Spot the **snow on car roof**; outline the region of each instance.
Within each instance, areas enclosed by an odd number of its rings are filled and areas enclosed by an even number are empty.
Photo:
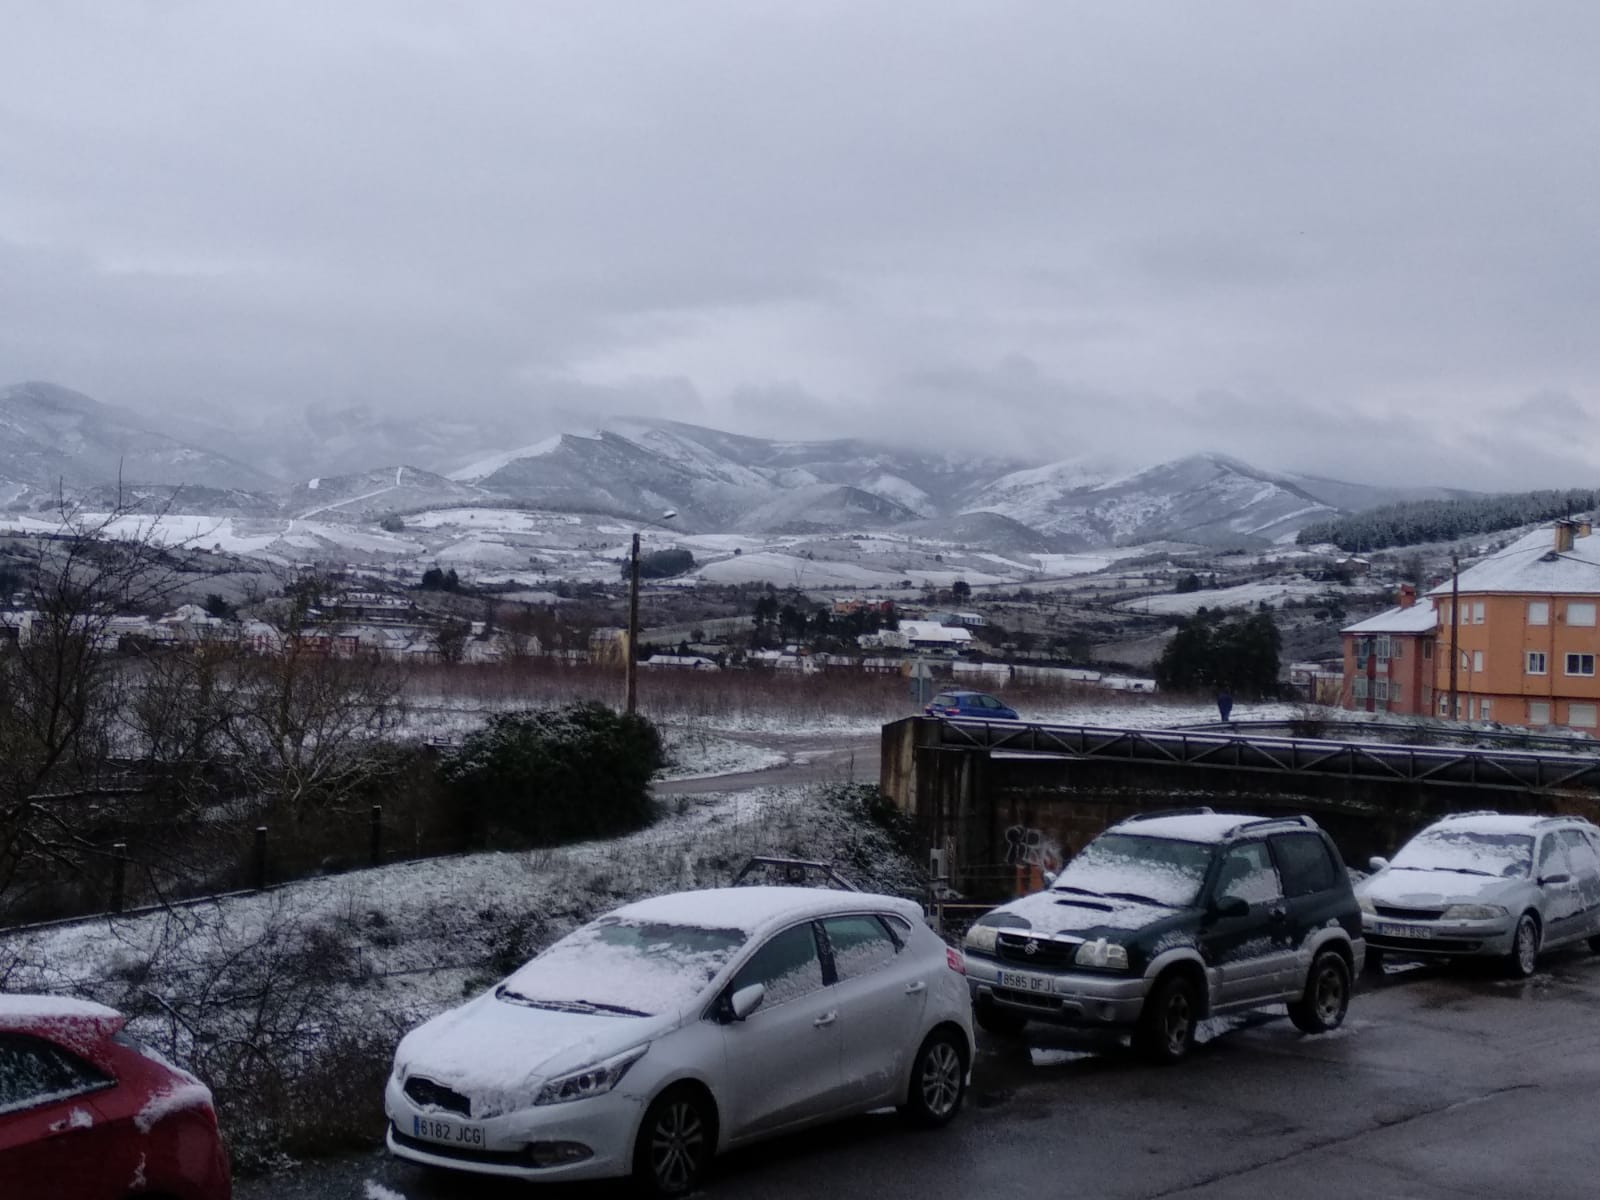
[[[920,917],[920,910],[910,901],[894,897],[830,889],[775,886],[751,886],[674,893],[643,900],[616,910],[614,915],[627,919],[712,928],[738,929],[752,934],[773,922],[834,911],[855,911],[866,908],[895,910]]]
[[[1453,817],[1445,819],[1428,828],[1481,833],[1532,833],[1538,824],[1550,819],[1547,815],[1482,813]]]
[[[1241,824],[1268,819],[1260,816],[1234,813],[1193,813],[1157,817],[1141,820],[1125,821],[1112,828],[1119,834],[1168,838],[1200,842],[1213,842],[1221,840],[1232,830]]]
[[[45,1021],[72,1020],[122,1020],[121,1014],[108,1007],[94,1002],[72,998],[33,994],[0,994],[0,1027],[13,1028]]]

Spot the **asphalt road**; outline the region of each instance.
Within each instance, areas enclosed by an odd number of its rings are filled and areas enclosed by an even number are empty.
[[[881,751],[881,733],[864,734],[803,734],[799,735],[724,733],[718,736],[781,751],[786,758],[782,763],[756,771],[706,777],[658,781],[652,784],[652,793],[658,797],[688,794],[693,795],[746,790],[759,787],[851,782],[878,783]]]
[[[1057,1031],[1030,1029],[1024,1045],[984,1040],[967,1109],[944,1132],[912,1132],[890,1114],[873,1115],[733,1154],[720,1164],[706,1194],[728,1200],[870,1197],[875,1200],[994,1196],[1240,1200],[1535,1198],[1550,1200],[1600,1196],[1600,957],[1575,950],[1554,955],[1531,981],[1507,981],[1492,971],[1423,966],[1366,978],[1344,1029],[1324,1037],[1303,1037],[1281,1016],[1250,1017],[1215,1030],[1187,1062],[1173,1068],[1146,1067],[1115,1044],[1093,1048]],[[499,1200],[534,1195],[563,1200],[623,1195],[614,1185],[536,1189],[425,1173],[375,1154],[237,1183],[238,1200]]]

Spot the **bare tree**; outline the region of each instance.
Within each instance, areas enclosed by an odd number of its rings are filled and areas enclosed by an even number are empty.
[[[58,511],[56,529],[22,544],[27,607],[16,622],[16,640],[7,639],[0,654],[0,900],[13,901],[18,889],[43,878],[82,876],[103,850],[85,832],[80,815],[84,804],[117,793],[120,784],[107,769],[115,749],[113,720],[120,698],[115,619],[119,613],[151,611],[182,582],[180,553],[160,543],[158,513],[141,515],[120,500],[107,514],[87,514],[63,502]]]

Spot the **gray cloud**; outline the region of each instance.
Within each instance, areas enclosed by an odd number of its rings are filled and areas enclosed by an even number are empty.
[[[969,5],[717,2],[442,6],[370,0],[213,5],[167,0],[116,5],[70,0],[9,11],[0,68],[0,381],[44,377],[153,413],[361,402],[397,413],[514,414],[534,431],[576,416],[639,411],[763,433],[890,436],[999,453],[1139,460],[1216,447],[1279,469],[1479,487],[1589,481],[1600,353],[1589,329],[1600,293],[1599,160],[1592,151],[1600,9],[1579,0],[1550,0],[1531,11],[1469,1],[1109,5],[1051,0]]]

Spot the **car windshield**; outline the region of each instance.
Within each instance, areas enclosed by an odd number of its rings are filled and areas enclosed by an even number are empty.
[[[1052,888],[1057,891],[1112,898],[1143,900],[1170,907],[1185,907],[1195,903],[1214,851],[1210,845],[1174,839],[1107,833],[1095,839],[1065,866]]]
[[[560,1010],[621,1016],[648,1016],[691,1004],[748,939],[742,930],[631,921],[608,915],[563,938],[508,978],[495,992],[501,1000]]]
[[[1397,868],[1452,872],[1499,877],[1525,877],[1530,873],[1534,841],[1532,835],[1455,829],[1446,826],[1427,829],[1415,837],[1396,854],[1391,865]]]

